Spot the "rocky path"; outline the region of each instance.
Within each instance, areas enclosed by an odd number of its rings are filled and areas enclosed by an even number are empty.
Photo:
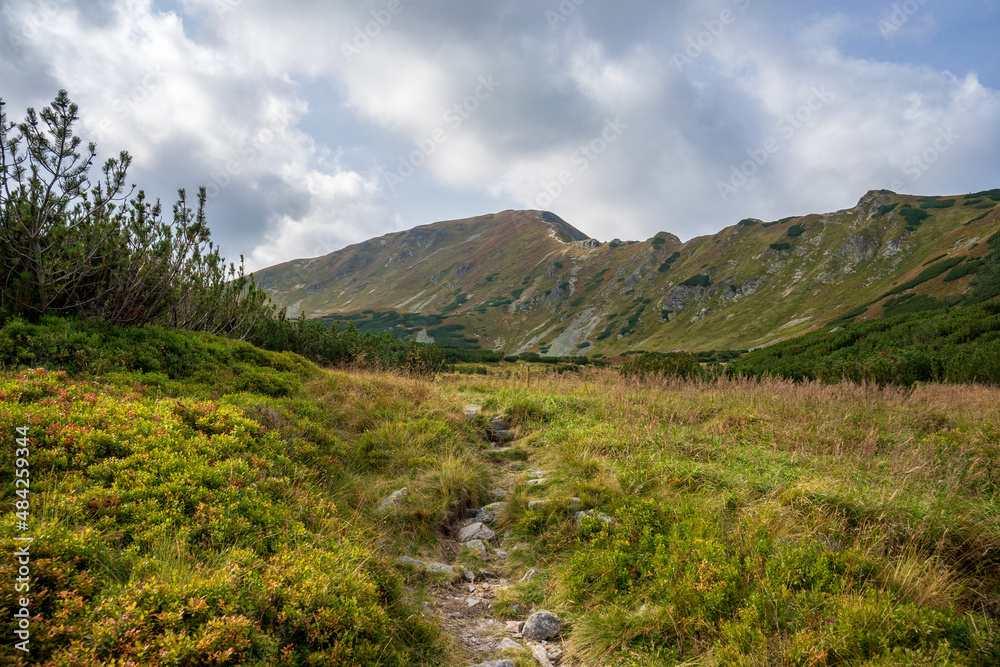
[[[443,541],[440,557],[442,562],[426,564],[412,559],[402,559],[409,564],[452,575],[450,582],[433,585],[428,590],[431,600],[424,603],[426,612],[435,616],[445,633],[464,648],[474,661],[479,661],[475,667],[516,667],[512,659],[502,657],[506,650],[529,651],[536,662],[544,667],[559,665],[563,650],[558,636],[561,628],[561,621],[556,615],[544,610],[524,610],[524,620],[501,620],[495,613],[499,592],[513,584],[505,564],[511,550],[519,548],[494,530],[508,488],[513,485],[518,470],[512,465],[497,460],[494,464],[503,469],[502,485],[493,491],[496,501],[478,509],[475,516],[452,527],[452,540]],[[513,446],[515,436],[503,418],[491,421],[492,440],[489,451],[502,452]],[[464,547],[474,550],[482,564],[476,573],[465,567],[454,563],[456,555]],[[481,412],[478,405],[468,405],[465,410],[466,417],[473,418]],[[519,580],[525,580],[539,574],[539,570],[529,570],[520,574]]]

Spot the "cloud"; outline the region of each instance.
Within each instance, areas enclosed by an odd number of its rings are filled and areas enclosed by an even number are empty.
[[[933,67],[858,56],[852,40],[870,37],[892,51],[878,31],[876,18],[847,10],[819,12],[747,0],[705,0],[688,3],[539,3],[527,0],[473,3],[444,0],[372,0],[361,3],[303,0],[290,6],[257,0],[181,0],[176,12],[148,0],[84,3],[52,0],[57,10],[40,17],[38,3],[13,0],[0,13],[6,33],[20,37],[0,47],[6,101],[51,99],[56,86],[66,87],[82,108],[84,125],[107,148],[125,147],[136,156],[136,178],[166,198],[179,186],[208,185],[213,229],[228,256],[246,255],[252,268],[326,251],[406,226],[430,222],[441,201],[462,201],[469,216],[509,207],[547,207],[596,238],[646,238],[663,229],[685,238],[710,233],[745,216],[768,218],[847,207],[871,187],[944,194],[995,186],[1000,174],[995,158],[1000,142],[1000,97],[971,71],[954,74]],[[907,19],[895,39],[936,41],[942,30],[927,7]]]

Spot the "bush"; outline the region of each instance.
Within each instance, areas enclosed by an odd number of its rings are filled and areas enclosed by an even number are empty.
[[[132,160],[126,151],[104,163],[98,185],[91,187],[89,172],[97,153],[93,143],[81,154],[82,139],[73,133],[79,110],[61,90],[51,105],[37,114],[29,107],[25,120],[18,124],[9,123],[0,99],[0,148],[3,166],[0,178],[0,315],[21,316],[33,322],[50,315],[93,317],[118,325],[151,323],[243,337],[258,322],[274,312],[263,291],[256,288],[251,278],[223,259],[211,243],[205,216],[206,190],[200,189],[196,208],[192,208],[182,189],[173,210],[173,222],[163,222],[160,203],[150,204],[141,190],[133,199],[127,199],[127,172]]]
[[[794,238],[801,236],[806,230],[804,224],[798,224],[791,227],[787,230],[787,236]]]
[[[697,287],[707,287],[711,285],[711,280],[709,274],[699,274],[688,279],[679,284],[682,286]]]
[[[770,245],[770,249],[779,252],[787,251],[792,247],[790,243],[784,242],[779,243],[773,243]]]
[[[619,370],[624,377],[643,377],[649,375],[661,375],[688,378],[702,377],[704,373],[697,355],[682,352],[664,354],[658,353],[644,353],[631,359],[623,364]]]

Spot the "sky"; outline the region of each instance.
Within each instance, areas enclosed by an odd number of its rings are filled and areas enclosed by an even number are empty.
[[[209,226],[224,255],[254,270],[292,259],[324,255],[353,243],[422,224],[516,209],[550,210],[595,239],[646,239],[663,230],[686,239],[715,232],[748,216],[765,220],[850,208],[871,188],[914,194],[961,194],[1000,186],[1000,0],[869,0],[861,1],[693,0],[685,2],[622,0],[296,0],[0,0],[0,94],[10,120],[20,120],[29,106],[41,110],[63,88],[80,107],[79,135],[97,143],[101,161],[126,149],[134,158],[129,180],[149,196],[171,205],[179,188],[207,187]]]

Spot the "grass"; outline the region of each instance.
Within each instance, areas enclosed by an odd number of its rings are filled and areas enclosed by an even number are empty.
[[[519,488],[504,522],[531,550],[512,554],[512,572],[545,564],[548,577],[540,604],[567,617],[571,659],[582,665],[693,664],[943,664],[988,665],[1000,658],[994,615],[999,611],[1000,533],[994,518],[1000,469],[994,464],[1000,424],[997,390],[971,386],[926,385],[910,391],[861,385],[735,380],[704,382],[648,377],[640,383],[603,371],[580,377],[541,376],[528,391],[491,380],[489,407],[517,415],[533,465],[546,470],[552,483],[543,491]],[[579,497],[580,507],[615,516],[615,525],[587,519],[578,527],[562,498]],[[505,605],[538,598],[538,588],[520,585],[506,595]],[[543,497],[556,501],[536,510],[527,509],[527,500]]]
[[[400,555],[438,559],[445,527],[487,502],[499,466],[509,466],[515,478],[495,529],[520,547],[489,567],[516,582],[531,567],[544,574],[504,590],[497,599],[496,616],[523,620],[532,607],[553,610],[564,619],[565,665],[871,665],[914,664],[993,665],[1000,661],[1000,524],[996,522],[1000,468],[1000,390],[980,386],[924,384],[906,388],[720,377],[711,381],[588,368],[571,374],[541,363],[527,375],[510,364],[489,365],[487,375],[414,376],[372,371],[319,369],[291,355],[249,351],[233,341],[174,333],[189,345],[190,361],[146,372],[141,354],[73,372],[9,367],[0,376],[0,430],[31,424],[33,546],[33,663],[94,665],[126,660],[142,664],[461,665],[470,663],[416,608],[427,587],[448,582],[391,564]],[[519,436],[514,448],[497,456],[484,453],[490,417],[502,414]],[[258,387],[222,372],[236,355],[276,375]],[[395,510],[379,512],[378,501],[404,486],[410,494]],[[546,485],[529,487],[526,467],[545,470]],[[0,613],[10,620],[13,603],[10,586],[0,596]],[[467,420],[463,405],[480,403],[483,414]],[[614,518],[575,520],[580,509]],[[9,503],[15,490],[9,478],[0,488]],[[456,562],[475,565],[473,556],[459,551]],[[9,470],[13,451],[0,454]]]

